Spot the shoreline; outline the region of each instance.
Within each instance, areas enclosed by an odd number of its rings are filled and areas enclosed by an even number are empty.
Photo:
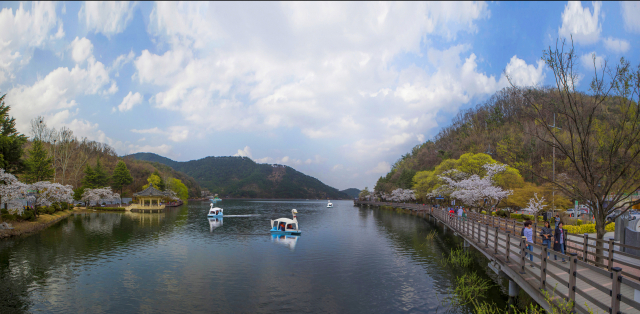
[[[33,234],[45,229],[49,227],[63,219],[68,217],[72,214],[82,210],[81,208],[76,208],[68,210],[57,212],[51,215],[47,214],[43,214],[35,221],[9,222],[7,223],[11,224],[14,229],[4,230],[0,230],[0,239],[6,239],[19,236],[23,236]]]

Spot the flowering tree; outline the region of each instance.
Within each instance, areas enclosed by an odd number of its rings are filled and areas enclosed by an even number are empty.
[[[85,189],[81,199],[86,204],[90,204],[94,201],[97,205],[101,202],[111,202],[120,200],[120,196],[118,193],[114,193],[111,189],[111,187],[104,187],[106,188]]]
[[[472,208],[481,209],[490,208],[496,205],[503,199],[509,196],[513,190],[505,190],[495,184],[494,179],[495,175],[504,171],[507,169],[506,165],[498,164],[485,164],[486,175],[483,178],[475,174],[470,176],[456,170],[449,171],[438,177],[445,183],[433,192],[430,195],[443,195],[447,194],[452,198],[458,199]]]
[[[543,205],[545,199],[544,197],[538,198],[537,193],[534,193],[534,197],[529,200],[529,203],[527,207],[522,209],[524,210],[522,211],[529,212],[535,217],[548,205]]]
[[[403,189],[399,188],[397,189],[392,191],[391,195],[389,197],[391,201],[400,202],[404,202],[412,200],[415,200],[415,194],[413,190],[407,189]]]
[[[27,190],[27,185],[21,182],[13,175],[9,173],[6,173],[4,169],[0,169],[0,180],[3,184],[0,184],[0,198],[2,203],[6,204],[8,211],[13,214],[17,214],[22,215],[23,211],[23,204],[21,200],[25,197]]]
[[[38,206],[48,206],[55,202],[66,203],[73,202],[73,189],[71,185],[64,185],[57,183],[53,183],[46,181],[40,181],[29,185],[25,188],[30,191],[27,200],[32,201],[34,205],[34,214],[38,217]]]

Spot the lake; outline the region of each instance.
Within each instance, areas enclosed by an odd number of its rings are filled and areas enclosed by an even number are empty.
[[[391,312],[472,313],[470,307],[451,308],[442,302],[454,285],[456,277],[471,272],[500,282],[479,298],[502,305],[507,303],[506,286],[487,266],[487,260],[475,251],[475,264],[462,270],[440,263],[444,253],[461,246],[461,240],[422,218],[392,211],[354,207],[352,201],[333,201],[335,208],[326,208],[326,201],[282,201],[224,200],[217,205],[224,208],[225,217],[219,221],[206,219],[209,202],[193,202],[160,214],[108,213],[96,212],[74,215],[41,232],[30,236],[0,241],[0,313],[29,312],[58,313],[143,313],[258,312],[387,313]],[[269,235],[270,219],[291,217],[291,208],[296,208],[302,235],[298,237],[277,237]],[[437,230],[438,236],[433,240],[425,239],[431,230]]]

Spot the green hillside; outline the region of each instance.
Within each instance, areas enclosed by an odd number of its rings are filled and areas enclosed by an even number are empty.
[[[282,165],[258,164],[249,158],[243,157],[207,157],[202,159],[183,162],[179,162],[151,153],[138,153],[125,157],[128,158],[156,162],[169,166],[194,178],[201,186],[213,193],[217,193],[223,197],[240,198],[295,198],[346,199],[351,197],[336,189],[326,185],[317,179],[301,173],[290,167]]]
[[[348,195],[352,198],[357,198],[361,190],[354,188],[351,188],[340,191]]]

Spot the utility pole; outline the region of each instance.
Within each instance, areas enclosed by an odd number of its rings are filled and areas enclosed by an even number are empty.
[[[553,215],[555,215],[555,144],[554,144],[553,148],[552,175],[553,184],[552,189],[552,207]],[[555,129],[562,129],[556,126],[556,115],[554,112],[554,120],[553,118],[554,124],[550,125],[548,126],[554,129],[554,135],[555,133]],[[554,138],[554,143],[555,141],[555,136]]]

